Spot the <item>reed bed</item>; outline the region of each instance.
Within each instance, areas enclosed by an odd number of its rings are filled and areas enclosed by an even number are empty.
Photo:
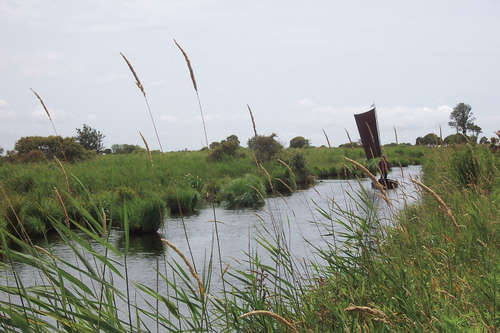
[[[494,332],[498,324],[498,286],[499,260],[498,199],[499,166],[498,157],[474,147],[473,153],[481,165],[488,164],[474,183],[463,185],[458,179],[452,165],[442,163],[453,160],[456,153],[453,149],[432,151],[424,165],[424,181],[447,205],[464,231],[457,234],[440,204],[427,190],[418,204],[409,206],[395,215],[390,224],[379,220],[377,197],[362,188],[346,194],[351,200],[349,205],[343,207],[333,204],[327,209],[317,208],[324,220],[316,222],[324,234],[324,244],[310,244],[318,255],[305,262],[297,261],[287,241],[288,221],[270,211],[265,219],[272,219],[271,224],[262,224],[254,239],[259,249],[249,247],[243,264],[236,267],[226,266],[222,274],[213,274],[214,245],[208,250],[205,264],[196,271],[181,251],[182,264],[171,257],[155,269],[159,286],[155,288],[131,281],[127,273],[126,253],[121,253],[108,240],[111,223],[104,213],[95,218],[90,211],[101,207],[77,207],[87,222],[82,224],[69,216],[70,226],[58,219],[50,219],[53,228],[73,253],[78,265],[58,257],[49,246],[34,246],[25,238],[15,235],[4,226],[0,230],[2,270],[7,273],[7,280],[0,285],[0,291],[9,296],[0,302],[0,326],[4,331],[65,332],[129,332],[162,331],[276,331],[319,332],[352,330],[377,331],[454,331],[473,330]],[[20,264],[33,268],[39,279],[38,285],[26,285],[13,267]],[[224,278],[227,298],[221,298],[222,290],[213,288],[214,279]],[[124,257],[121,263],[109,255]],[[138,303],[138,297],[146,301]]]

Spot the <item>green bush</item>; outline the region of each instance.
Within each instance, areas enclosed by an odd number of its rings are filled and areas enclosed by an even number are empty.
[[[256,208],[262,206],[264,203],[263,195],[265,195],[265,188],[260,178],[252,174],[248,174],[243,177],[232,180],[224,187],[221,193],[221,197],[227,208],[233,209],[238,208],[247,208],[245,207]]]
[[[292,148],[305,148],[309,147],[309,140],[301,136],[297,136],[290,140],[289,147]]]
[[[274,133],[269,136],[262,136],[260,135],[252,137],[248,142],[248,146],[250,149],[255,151],[255,156],[258,161],[262,162],[269,161],[275,157],[283,148],[283,147],[279,142],[275,140],[276,134]]]
[[[227,139],[220,142],[213,142],[210,146],[211,150],[207,157],[207,161],[219,161],[228,156],[231,157],[236,157],[238,156],[237,152],[240,147],[240,141],[236,135],[232,135],[225,138]]]
[[[15,145],[15,152],[9,152],[8,160],[12,162],[18,162],[22,163],[31,162],[36,162],[46,160],[50,160],[56,157],[62,161],[66,161],[71,162],[88,159],[95,156],[95,153],[87,150],[82,146],[76,142],[75,138],[63,138],[59,136],[50,136],[46,137],[34,136],[23,137],[18,140]]]

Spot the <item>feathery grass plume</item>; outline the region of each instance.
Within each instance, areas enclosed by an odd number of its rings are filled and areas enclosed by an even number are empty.
[[[344,157],[344,159],[355,165],[357,167],[369,178],[370,178],[372,182],[376,187],[382,194],[382,197],[386,202],[390,207],[392,205],[391,204],[387,196],[386,192],[384,188],[378,181],[376,178],[368,169],[358,162],[347,157]]]
[[[142,92],[150,118],[152,122],[153,126],[156,136],[160,149],[161,152],[163,152],[163,148],[161,143],[154,119],[146,94],[144,87],[139,79],[139,78],[132,65],[125,55],[121,52],[120,53],[120,54],[128,66],[136,81],[136,84],[140,91]]]
[[[394,129],[394,131],[396,144],[399,144],[398,141],[397,131],[395,126],[393,127]]]
[[[276,160],[281,164],[285,166],[291,174],[294,174],[293,170],[291,168],[287,163],[280,159]]]
[[[291,332],[297,333],[299,332],[295,326],[284,318],[277,314],[273,312],[264,310],[256,310],[244,314],[239,316],[238,318],[241,319],[251,316],[258,315],[262,315],[271,317],[279,322],[283,324],[287,327],[293,331]]]
[[[144,96],[146,96],[145,90],[138,76],[133,67],[125,55],[121,52],[120,53],[120,54],[125,61],[133,75],[136,81],[136,84]]]
[[[440,125],[439,127],[440,133],[440,143],[442,146],[443,142],[442,129]]]
[[[325,130],[323,128],[322,130],[325,137],[329,148],[331,148],[330,140],[329,139]]]
[[[34,89],[30,88],[30,89],[39,101],[41,103],[42,107],[46,113],[52,125],[55,135],[58,136],[58,134],[54,124],[51,116],[42,98],[41,97]]]
[[[257,137],[256,125],[255,122],[253,114],[251,109],[249,105],[247,103],[247,107],[249,111],[250,115],[253,128],[255,137]]]
[[[187,258],[176,246],[166,239],[162,238],[161,240],[165,243],[171,248],[181,257],[188,268],[191,274],[196,280],[198,284],[200,292],[201,297],[203,298],[204,296],[204,289],[203,284],[199,276],[195,271],[193,267]]]
[[[55,261],[56,260],[58,260],[59,259],[50,252],[44,248],[41,247],[37,245],[34,245],[34,248],[45,254]]]
[[[445,203],[437,193],[435,192],[430,188],[419,181],[413,178],[410,178],[411,182],[412,182],[417,185],[423,189],[433,197],[438,203],[440,207],[443,211],[450,219],[455,229],[456,233],[459,233],[459,227],[453,214],[451,210]]]
[[[178,42],[174,39],[174,42],[175,44],[181,52],[184,57],[185,60],[188,67],[189,71],[193,86],[196,92],[198,92],[197,84],[196,81],[193,69],[189,58],[187,54]]]
[[[367,313],[378,318],[381,321],[385,323],[390,325],[390,323],[386,314],[382,311],[378,309],[365,306],[359,306],[353,305],[344,309],[345,312],[356,312]]]
[[[65,222],[68,229],[70,228],[69,222],[69,218],[65,205],[59,192],[57,188],[57,187],[54,186],[54,188],[58,201],[65,216]]]
[[[192,82],[197,98],[201,117],[205,136],[205,140],[207,148],[210,149],[204,116],[201,101],[199,95],[196,81],[193,69],[191,63],[187,54],[178,42],[174,39],[174,42],[182,54],[185,60],[188,67],[188,68]]]
[[[39,101],[41,103],[42,107],[46,113],[52,126],[54,132],[57,138],[59,136],[54,123],[50,114],[42,98],[41,97],[34,89],[30,88],[30,89]],[[64,148],[62,144],[62,138],[59,139],[61,140],[58,140],[61,151],[65,160],[67,161],[67,160]]]
[[[347,135],[349,141],[351,145],[351,147],[353,143],[349,134],[346,128],[345,127],[345,131]]]
[[[143,141],[143,142],[145,145],[147,151],[148,157],[152,168],[154,166],[153,163],[152,156],[150,151],[149,146],[147,142],[141,132],[139,130],[139,133]]]

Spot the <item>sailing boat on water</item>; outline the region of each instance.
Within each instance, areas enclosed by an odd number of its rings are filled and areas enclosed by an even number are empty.
[[[365,153],[366,157],[368,160],[382,157],[377,118],[375,105],[372,105],[371,109],[366,112],[354,115],[358,130]],[[384,156],[379,164],[379,168],[381,172],[381,178],[377,181],[387,189],[393,189],[398,187],[398,183],[396,180],[388,179],[387,174],[389,166],[387,161]]]

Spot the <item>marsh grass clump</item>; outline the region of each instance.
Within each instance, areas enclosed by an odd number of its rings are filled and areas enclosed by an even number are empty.
[[[199,202],[200,198],[199,192],[192,188],[183,187],[181,188],[169,188],[165,195],[165,199],[166,205],[172,215],[188,215],[194,213]]]
[[[270,175],[271,182],[266,178],[264,182],[266,191],[268,194],[273,195],[279,194],[284,195],[290,195],[297,190],[297,185],[294,174],[292,170],[288,168],[275,168]]]
[[[295,179],[296,184],[301,188],[306,188],[314,183],[314,178],[311,173],[305,156],[301,149],[287,150],[286,154],[282,154],[281,159],[283,160],[285,167],[291,169]]]
[[[221,198],[227,208],[233,209],[242,208],[256,208],[261,207],[264,203],[265,188],[261,179],[253,174],[248,174],[243,177],[231,180],[221,191]]]
[[[163,222],[164,213],[164,203],[159,196],[151,195],[150,196],[132,200],[127,202],[126,206],[129,222],[130,233],[153,233],[157,232]],[[124,221],[123,211],[122,210],[119,216],[121,222]]]

